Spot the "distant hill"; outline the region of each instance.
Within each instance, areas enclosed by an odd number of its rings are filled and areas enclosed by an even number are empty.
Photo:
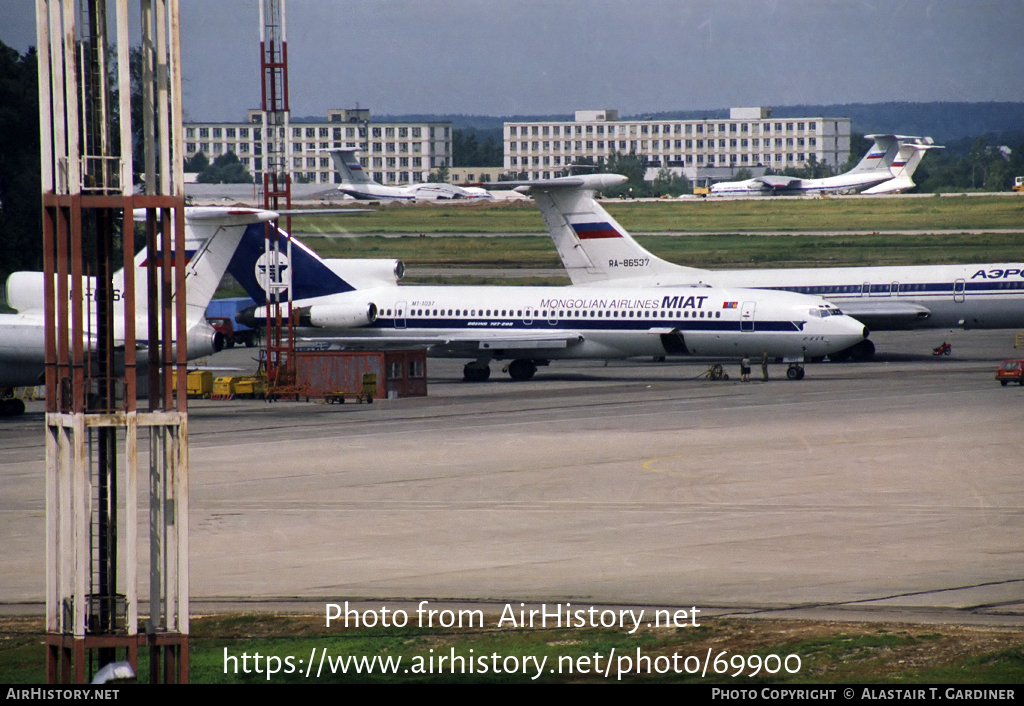
[[[1024,140],[1024,103],[996,102],[981,103],[947,102],[916,103],[910,102],[773,106],[772,117],[779,118],[809,116],[850,117],[854,133],[891,133],[930,136],[940,143],[987,135],[994,136],[1003,143],[1018,144]],[[501,128],[505,121],[564,121],[573,119],[571,114],[492,116],[453,114],[439,115],[411,114],[407,115],[374,115],[376,120],[431,120],[450,121],[456,129],[486,132]],[[729,108],[712,110],[678,111],[624,115],[622,119],[716,119],[728,117]]]
[[[1024,139],[1024,103],[968,103],[938,102],[926,103],[890,102],[874,104],[849,104],[822,106],[802,105],[773,108],[773,116],[790,117],[801,115],[814,115],[850,117],[853,131],[865,134],[884,132],[913,135],[930,136],[940,143],[986,135],[1004,136],[1015,145]]]

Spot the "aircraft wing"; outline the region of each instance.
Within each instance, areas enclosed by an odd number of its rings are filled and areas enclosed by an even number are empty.
[[[491,191],[513,189],[522,193],[528,193],[534,189],[542,190],[553,189],[582,189],[597,190],[614,187],[626,182],[627,178],[620,175],[603,173],[536,180],[504,181],[488,183],[488,187]]]
[[[862,301],[843,302],[840,306],[843,313],[856,319],[872,330],[903,330],[912,328],[931,316],[931,311],[926,307],[913,303],[878,299],[874,300],[869,299]]]
[[[512,351],[534,351],[542,349],[564,349],[583,342],[584,336],[578,332],[561,330],[550,333],[482,330],[478,331],[470,330],[447,334],[366,336],[340,336],[304,337],[297,343],[296,350],[325,350],[332,349],[355,350],[384,350],[418,348],[440,349],[463,355],[478,355],[480,351],[502,351],[505,355]]]
[[[763,175],[765,176],[755,177],[756,180],[761,182],[772,189],[787,188],[799,186],[801,178],[776,175]]]

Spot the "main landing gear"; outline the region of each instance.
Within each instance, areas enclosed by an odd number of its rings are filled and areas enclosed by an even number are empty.
[[[523,381],[531,379],[537,371],[537,367],[532,360],[518,359],[508,364],[505,368],[513,381]]]
[[[14,396],[15,392],[15,388],[0,388],[0,417],[15,417],[24,414],[26,408],[24,401],[20,398]]]
[[[802,380],[805,375],[805,371],[803,365],[796,363],[791,363],[787,371],[787,378],[790,380]]]
[[[538,370],[538,366],[548,365],[549,360],[517,359],[512,361],[503,367],[503,372],[507,372],[513,381],[524,381],[532,379]],[[467,363],[464,367],[464,382],[482,382],[488,380],[490,375],[489,361],[479,360]]]
[[[467,363],[464,367],[464,381],[469,382],[483,382],[489,379],[490,375],[489,363],[485,361],[474,361]]]

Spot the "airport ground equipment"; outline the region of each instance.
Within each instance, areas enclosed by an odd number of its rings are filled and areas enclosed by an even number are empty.
[[[362,384],[360,389],[356,391],[337,391],[324,394],[324,401],[329,404],[344,404],[347,397],[360,402],[366,401],[368,404],[372,404],[377,388],[377,376],[373,373],[365,373],[362,377]]]
[[[228,401],[234,399],[263,399],[267,397],[268,389],[266,378],[261,375],[245,375],[243,376],[219,376],[213,382],[213,391],[210,399],[217,401]]]
[[[213,387],[214,379],[212,371],[195,370],[187,372],[186,379],[186,394],[189,399],[209,399],[213,393]],[[178,381],[177,370],[172,372],[173,389],[176,395]]]
[[[1009,382],[1017,382],[1019,385],[1024,386],[1024,360],[1014,359],[1003,361],[1000,365],[995,376],[1002,386],[1006,387]]]
[[[295,355],[297,382],[305,387],[307,397],[321,398],[332,403],[340,403],[347,399],[370,400],[385,397],[387,393],[384,385],[387,369],[385,353],[380,352],[329,351],[298,351]]]
[[[728,380],[729,376],[724,370],[723,365],[716,363],[709,367],[705,374],[705,378],[712,380]]]
[[[943,355],[951,355],[951,351],[952,347],[950,343],[944,341],[941,345],[933,349],[932,353],[934,356]]]
[[[1024,193],[1024,177],[1020,176],[1015,177],[1015,182],[1012,190],[1019,193]]]
[[[250,297],[234,297],[212,300],[207,307],[206,314],[206,319],[219,332],[225,336],[225,347],[230,348],[237,344],[253,348],[259,341],[258,330],[238,321],[235,314],[256,304]]]

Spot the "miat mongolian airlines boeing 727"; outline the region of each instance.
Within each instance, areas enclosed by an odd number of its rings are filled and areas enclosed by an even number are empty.
[[[525,380],[553,359],[614,359],[638,356],[693,355],[711,357],[767,354],[791,362],[791,379],[803,377],[802,361],[848,348],[867,337],[866,327],[819,297],[791,293],[712,287],[701,284],[661,287],[399,286],[402,264],[395,260],[324,260],[292,237],[290,260],[283,248],[267,254],[262,228],[249,227],[228,270],[260,306],[250,312],[252,323],[264,315],[264,288],[269,282],[292,287],[293,305],[300,309],[300,336],[347,349],[425,348],[430,357],[470,358],[463,371],[467,381],[483,381],[490,376],[490,361],[510,360],[507,370],[514,380]],[[620,183],[622,177],[603,175]]]
[[[595,201],[595,192],[608,186],[609,175],[599,174],[528,183],[517,188],[530,194],[538,206],[573,285],[583,288],[635,288],[646,293],[684,285],[708,285],[728,288],[738,300],[737,287],[820,295],[873,330],[976,328],[992,329],[1024,327],[1024,262],[914,266],[720,270],[708,270],[671,264],[643,248]],[[874,344],[866,338],[831,358],[871,359],[875,351]]]

